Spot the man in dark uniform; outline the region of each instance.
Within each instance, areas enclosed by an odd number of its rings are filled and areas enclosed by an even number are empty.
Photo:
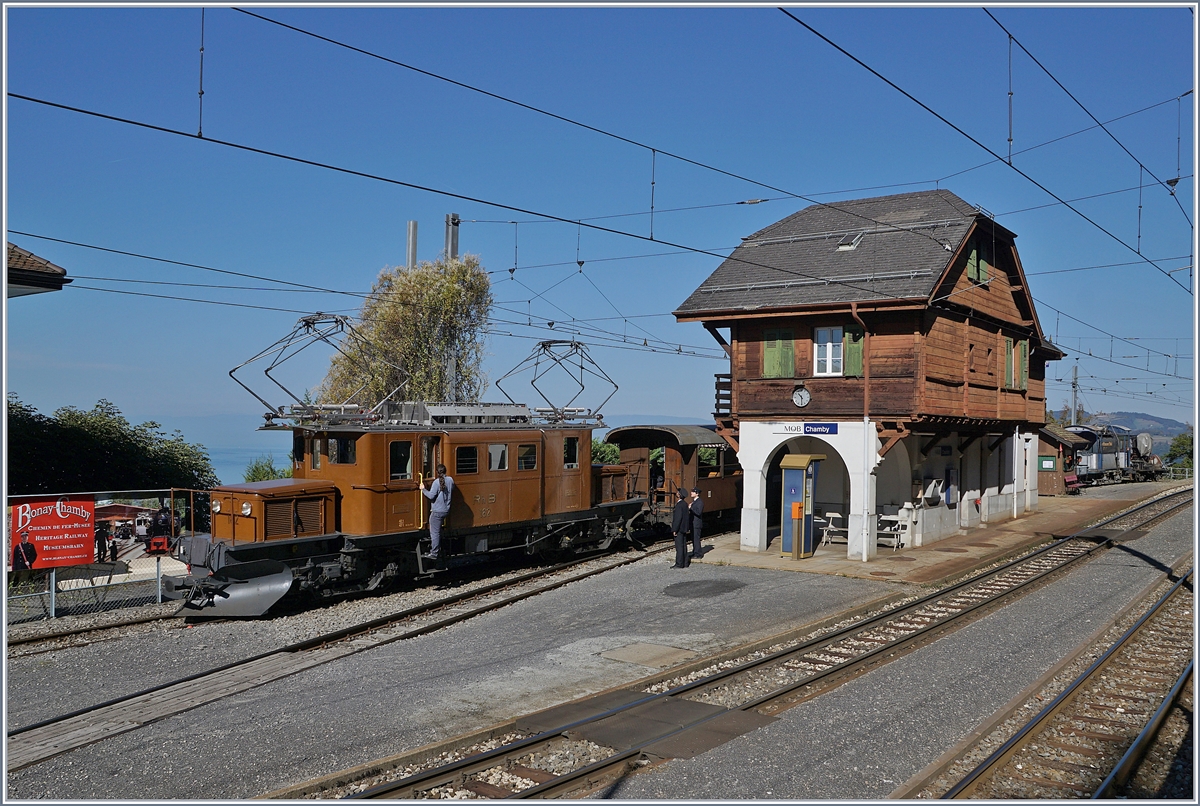
[[[21,539],[19,543],[14,546],[12,558],[12,568],[13,574],[9,581],[9,585],[18,586],[30,580],[33,575],[32,567],[37,557],[37,552],[35,546],[29,542],[29,534],[27,530],[20,534]]]
[[[698,487],[694,487],[691,492],[691,501],[689,506],[690,514],[690,524],[692,539],[692,558],[699,558],[703,556],[701,541],[703,522],[703,505]]]
[[[680,487],[677,491],[677,501],[673,509],[672,526],[672,531],[674,535],[676,554],[676,561],[672,568],[686,568],[690,565],[687,549],[689,531],[690,513],[684,490]]]

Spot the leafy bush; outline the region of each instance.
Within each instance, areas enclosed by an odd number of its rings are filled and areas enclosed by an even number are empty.
[[[291,461],[285,467],[276,467],[273,462],[273,455],[268,454],[266,457],[260,456],[248,465],[244,473],[244,480],[246,483],[287,478],[292,478],[293,474]]]
[[[619,463],[620,457],[620,450],[618,446],[598,439],[592,438],[592,462],[598,464],[614,465]]]
[[[220,484],[203,445],[186,443],[179,430],[168,436],[157,422],[149,421],[134,427],[111,402],[102,399],[88,412],[68,406],[58,409],[53,416],[45,416],[10,393],[7,402],[9,495],[177,488],[205,489]]]

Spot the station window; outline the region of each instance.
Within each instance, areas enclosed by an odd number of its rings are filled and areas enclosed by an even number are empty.
[[[577,469],[579,466],[579,437],[564,437],[564,468],[569,469]]]
[[[473,474],[478,472],[478,448],[475,446],[460,446],[456,448],[456,474]]]
[[[814,338],[814,375],[821,376],[843,375],[843,329],[839,327],[815,329]]]
[[[517,470],[537,470],[537,445],[518,445],[518,457]]]
[[[319,437],[314,437],[311,444],[312,446],[310,454],[311,456],[311,465],[312,469],[321,469],[321,456],[324,450],[323,445],[324,440]]]
[[[970,281],[986,286],[989,276],[989,267],[995,265],[993,236],[982,233],[977,233],[968,244],[967,274]]]
[[[508,469],[507,449],[507,445],[503,444],[492,444],[488,446],[488,467],[489,471],[503,471]]]
[[[794,332],[790,329],[769,329],[763,331],[763,354],[762,377],[767,378],[790,378],[795,376],[794,346]]]
[[[329,440],[328,456],[331,464],[356,464],[356,445],[357,437],[332,437]]]
[[[391,441],[389,451],[389,458],[390,480],[406,480],[412,478],[412,443],[408,441]]]

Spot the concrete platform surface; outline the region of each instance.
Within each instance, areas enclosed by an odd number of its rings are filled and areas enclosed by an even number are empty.
[[[1066,536],[1150,496],[1192,484],[1188,481],[1152,482],[1088,488],[1076,496],[1039,496],[1037,511],[1025,516],[970,530],[922,547],[907,547],[894,551],[891,547],[880,546],[877,555],[867,561],[848,557],[845,544],[819,547],[813,556],[799,561],[780,554],[778,534],[772,537],[765,552],[742,551],[740,547],[740,534],[734,532],[713,536],[710,546],[707,538],[703,557],[692,562],[841,576],[891,582],[927,584],[948,580],[1017,553],[1055,536]]]

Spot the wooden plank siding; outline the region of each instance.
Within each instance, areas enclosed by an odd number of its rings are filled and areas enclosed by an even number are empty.
[[[926,415],[1044,422],[1045,375],[1043,359],[1031,355],[1028,389],[1005,389],[1005,338],[1028,337],[1028,331],[1017,325],[1006,327],[978,318],[936,309],[923,311],[862,312],[870,340],[869,363],[870,417],[916,419]],[[732,407],[738,418],[855,418],[863,416],[864,377],[813,377],[814,329],[820,327],[854,326],[851,316],[823,314],[739,321],[730,324]],[[794,377],[762,378],[764,355],[763,333],[782,329],[793,331]],[[812,394],[812,403],[800,410],[791,401],[792,392],[801,381]]]
[[[945,281],[940,286],[938,295],[953,299],[957,304],[971,309],[992,318],[1008,322],[1019,323],[1025,321],[1025,316],[1017,305],[1014,293],[1022,293],[1014,287],[1013,279],[1017,277],[1014,252],[1015,246],[997,241],[995,250],[999,265],[988,265],[986,281],[977,282],[969,278],[966,268],[967,258],[965,252],[952,266]]]

